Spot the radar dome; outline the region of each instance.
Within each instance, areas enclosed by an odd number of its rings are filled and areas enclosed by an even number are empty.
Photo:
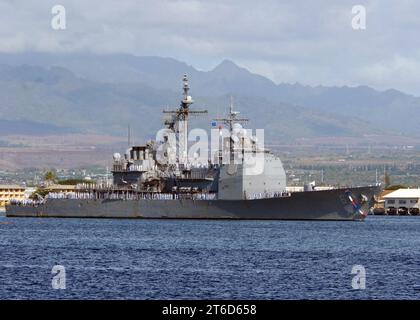
[[[232,129],[233,133],[238,134],[242,131],[242,125],[239,123],[234,123],[232,127]]]
[[[113,155],[113,159],[116,161],[120,160],[121,158],[121,157],[120,153],[114,153]]]

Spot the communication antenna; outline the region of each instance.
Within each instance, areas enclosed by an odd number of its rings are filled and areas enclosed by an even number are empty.
[[[130,124],[128,124],[127,133],[127,139],[128,147],[132,146],[131,145],[131,131]]]
[[[233,98],[231,94],[230,97],[230,113],[233,114]]]

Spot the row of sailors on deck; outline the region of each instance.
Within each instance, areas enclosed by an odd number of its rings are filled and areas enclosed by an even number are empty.
[[[11,199],[10,202],[11,205],[28,206],[34,206],[42,203],[44,202],[39,200],[25,199]]]
[[[216,198],[216,194],[212,193],[190,193],[186,194],[182,193],[119,193],[102,194],[100,195],[93,193],[75,193],[49,193],[46,198],[49,199],[95,199],[99,198],[106,199],[113,199],[117,200],[120,199],[135,200],[140,199],[163,200],[187,199],[200,200],[213,200]],[[284,192],[263,192],[261,193],[257,193],[245,194],[245,199],[249,200],[284,197],[290,196],[290,193]],[[40,201],[29,199],[13,199],[9,202],[13,205],[33,205],[43,203]]]
[[[126,193],[116,193],[104,194],[100,195],[93,193],[49,193],[46,197],[46,199],[81,199],[88,200],[99,199],[122,200],[138,200],[142,199],[149,200],[174,200],[181,199],[204,200],[212,200],[216,199],[216,194],[200,193],[186,194],[164,193],[146,193],[142,194]],[[28,206],[32,206],[41,204],[45,202],[45,200],[20,199],[12,199],[10,202],[11,205]]]
[[[45,197],[48,199],[99,199],[111,199],[116,200],[120,199],[127,200],[148,199],[153,200],[171,200],[182,199],[205,200],[212,200],[216,199],[216,194],[212,193],[109,193],[99,194],[87,192],[83,193],[84,192],[76,193],[73,192],[69,193],[50,193]],[[287,192],[263,192],[257,193],[245,194],[245,199],[250,200],[271,198],[286,197],[291,195]],[[11,199],[9,204],[16,205],[36,205],[45,201],[26,199]]]
[[[49,199],[75,199],[76,197],[76,193],[72,192],[66,193],[59,192],[61,193],[54,193],[50,192],[46,197]],[[88,195],[87,193],[86,195]]]
[[[257,193],[245,194],[245,199],[249,200],[262,199],[271,198],[286,197],[290,196],[290,193],[288,192],[259,192],[261,193]]]
[[[182,199],[205,200],[213,200],[216,198],[216,194],[202,193],[193,193],[189,194],[185,193],[145,193],[141,194],[111,194],[110,197],[112,199],[138,199],[161,200],[173,200]]]
[[[105,199],[126,199],[131,200],[142,199],[165,200],[180,199],[189,198],[195,200],[211,200],[215,199],[216,195],[215,194],[203,193],[182,194],[172,193],[129,193],[125,192],[121,193],[105,193],[101,194],[91,193],[85,192],[87,193],[49,193],[47,197],[49,199],[98,199],[96,198]]]

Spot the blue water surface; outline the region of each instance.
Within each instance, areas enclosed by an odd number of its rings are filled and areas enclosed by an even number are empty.
[[[0,217],[0,299],[420,299],[420,217],[369,217],[365,222],[265,221],[153,220],[61,219],[45,218],[13,218]],[[366,270],[366,290],[356,290],[352,288],[352,269],[354,265],[363,265]],[[66,273],[66,289],[58,290],[52,288],[52,269],[54,265],[64,265]]]

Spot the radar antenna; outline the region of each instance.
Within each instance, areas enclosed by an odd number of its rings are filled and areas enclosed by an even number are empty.
[[[233,99],[231,95],[230,100],[230,105],[229,112],[225,118],[219,118],[213,119],[213,121],[222,122],[226,124],[229,128],[230,137],[229,140],[229,146],[230,158],[234,157],[233,156],[234,150],[234,142],[232,137],[233,127],[234,123],[245,123],[249,121],[249,119],[245,118],[240,118],[237,116],[241,113],[238,111],[234,111],[233,106]]]
[[[245,123],[249,121],[249,119],[245,118],[238,118],[238,115],[241,113],[238,111],[234,111],[233,108],[234,108],[233,103],[233,99],[231,95],[230,100],[230,105],[229,112],[225,118],[217,118],[213,120],[215,121],[222,122],[228,125],[230,132],[232,132],[234,123]]]

